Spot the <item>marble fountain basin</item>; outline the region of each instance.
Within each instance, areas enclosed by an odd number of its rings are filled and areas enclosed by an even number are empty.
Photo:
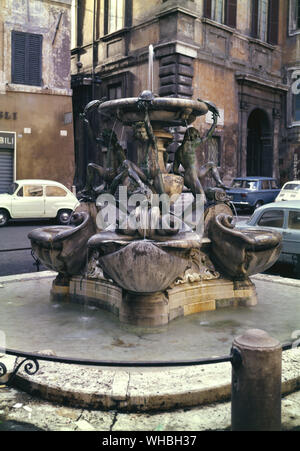
[[[172,237],[161,237],[157,236],[157,239],[135,239],[129,236],[117,234],[113,232],[102,232],[91,237],[88,242],[88,248],[98,251],[98,261],[105,274],[107,275],[122,288],[130,292],[138,293],[142,294],[158,292],[167,289],[178,277],[182,277],[190,265],[190,253],[192,249],[200,248],[201,244],[200,236],[196,233],[190,232],[180,232]]]

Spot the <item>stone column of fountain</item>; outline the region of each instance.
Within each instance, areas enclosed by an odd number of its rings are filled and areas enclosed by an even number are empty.
[[[164,155],[172,137],[169,128],[176,126],[189,126],[198,117],[212,111],[215,125],[208,131],[210,137],[216,124],[217,108],[209,102],[176,98],[163,98],[152,95],[153,60],[150,56],[149,71],[149,90],[145,91],[138,97],[118,99],[104,102],[94,101],[88,107],[97,108],[99,113],[111,118],[112,125],[117,118],[121,123],[139,130],[140,143],[143,153],[137,164],[126,158],[126,150],[121,148],[113,131],[104,130],[99,140],[106,141],[110,163],[106,169],[96,165],[89,165],[89,170],[95,170],[103,177],[104,183],[101,187],[95,187],[90,184],[82,194],[81,207],[73,214],[71,225],[37,229],[29,234],[33,249],[40,260],[58,273],[53,289],[54,297],[61,284],[68,290],[69,300],[83,302],[87,301],[109,310],[118,316],[120,321],[141,326],[157,326],[165,324],[177,317],[230,305],[253,305],[257,302],[255,288],[248,276],[271,266],[279,256],[281,236],[271,231],[235,230],[229,201],[223,188],[213,187],[204,194],[201,182],[204,166],[198,171],[195,159],[195,149],[203,140],[195,128],[188,133],[179,151],[185,171],[182,175],[166,170]],[[201,217],[195,222],[193,217],[188,225],[199,225],[193,230],[171,210],[164,211],[167,202],[162,206],[152,204],[154,198],[160,195],[181,195],[184,184],[197,196],[205,201]],[[112,196],[118,211],[123,210],[123,220],[101,226],[106,208],[103,194]],[[144,196],[139,206],[128,208],[121,203],[121,189],[127,189],[126,202],[130,200],[132,194]],[[193,203],[193,215],[197,212]]]

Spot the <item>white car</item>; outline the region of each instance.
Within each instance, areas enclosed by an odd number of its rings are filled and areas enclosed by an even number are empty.
[[[10,219],[41,218],[56,218],[59,224],[67,224],[72,213],[79,204],[78,200],[74,194],[62,184],[54,181],[42,180],[17,180],[11,186],[8,193],[0,194],[0,226],[5,226]]]
[[[280,192],[276,198],[274,202],[281,201],[300,200],[300,180],[293,180],[295,181],[291,181],[284,184]]]

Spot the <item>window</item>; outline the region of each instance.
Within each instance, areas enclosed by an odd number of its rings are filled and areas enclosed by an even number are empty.
[[[292,107],[293,121],[296,122],[300,122],[300,94],[293,96],[293,109]]]
[[[42,80],[42,35],[36,34],[25,33],[17,31],[12,31],[12,83],[37,86],[41,86]]]
[[[46,186],[46,196],[51,197],[65,197],[67,194],[65,190],[59,187],[53,186]]]
[[[258,220],[258,225],[266,227],[270,227],[281,228],[283,227],[284,218],[284,214],[283,210],[269,210],[262,214],[262,215],[259,221]]]
[[[292,114],[292,122],[300,122],[300,69],[296,69],[292,74],[291,76],[292,82],[291,90]]]
[[[300,230],[300,212],[294,211],[290,211],[288,217],[288,228],[298,230]]]
[[[290,0],[289,5],[289,33],[292,34],[299,33],[300,31],[300,0]]]
[[[18,191],[17,195],[21,197],[39,197],[43,196],[43,187],[38,185],[25,185]]]
[[[258,189],[258,181],[239,180],[234,179],[232,183],[232,188],[244,188],[252,190],[254,190]]]
[[[105,34],[109,34],[114,32],[123,28],[125,24],[125,0],[105,0]]]
[[[263,190],[266,189],[270,189],[269,182],[268,180],[263,180],[261,183],[261,187]]]
[[[252,37],[256,38],[274,45],[278,44],[278,32],[279,10],[279,0],[252,0],[252,8],[251,15],[252,13],[251,33]]]
[[[300,184],[293,183],[289,183],[287,184],[281,189],[286,190],[300,190]]]
[[[120,83],[116,84],[108,86],[108,99],[110,100],[119,99],[117,98],[122,98],[122,85],[123,84]]]
[[[236,26],[236,18],[237,4],[237,0],[204,0],[204,16],[217,22],[222,23],[230,27],[235,28]]]
[[[276,181],[275,180],[271,180],[271,189],[278,189],[278,186]]]

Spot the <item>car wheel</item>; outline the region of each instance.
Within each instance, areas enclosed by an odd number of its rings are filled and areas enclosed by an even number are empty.
[[[9,220],[9,215],[7,211],[3,209],[0,209],[0,226],[5,226]]]
[[[57,215],[57,222],[62,225],[67,225],[69,222],[72,212],[73,211],[67,210],[60,210]]]
[[[263,205],[263,201],[257,201],[254,206],[254,210],[255,210]]]

